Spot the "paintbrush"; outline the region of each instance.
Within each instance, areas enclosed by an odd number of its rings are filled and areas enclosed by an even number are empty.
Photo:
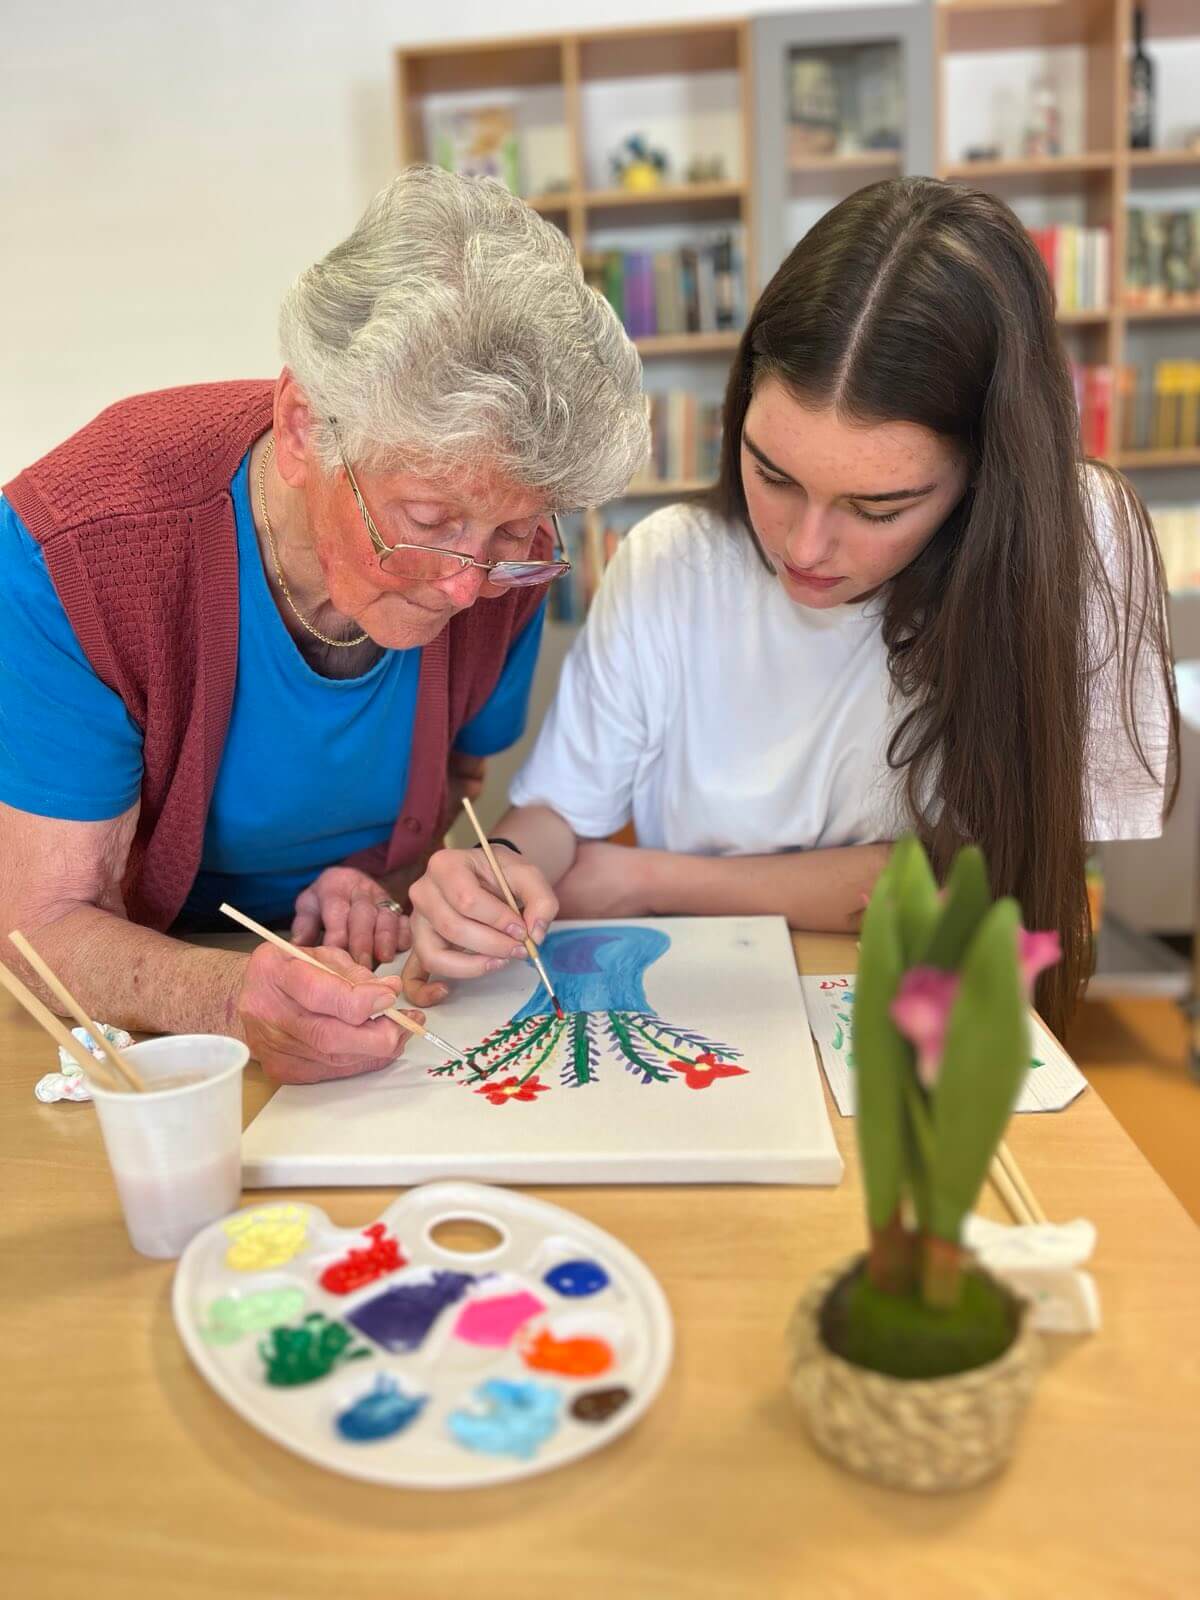
[[[478,837],[480,846],[510,908],[523,924],[523,916],[476,814],[470,799],[464,795],[461,802]],[[558,1019],[563,1020],[564,1012],[551,984],[535,943],[530,935],[526,932],[523,939],[525,950],[549,996]]]
[[[224,914],[292,957],[336,977],[342,976],[307,952],[297,947],[228,904],[223,902],[219,909]],[[452,1058],[461,1058],[466,1054],[432,1031],[423,1027],[395,1006],[375,1014],[392,1020],[414,1035],[422,1038]]]

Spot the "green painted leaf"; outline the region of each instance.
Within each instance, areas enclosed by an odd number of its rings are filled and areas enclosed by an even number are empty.
[[[936,881],[924,849],[915,836],[907,835],[894,846],[890,863],[890,879],[899,918],[899,929],[905,965],[911,967],[919,962],[932,934],[940,912]]]
[[[961,983],[951,1015],[940,1072],[931,1097],[934,1144],[930,1189],[931,1228],[938,1237],[957,1242],[963,1219],[976,1200],[1018,1094],[1031,1055],[1028,1010],[1021,982],[1017,951],[1019,908],[1012,898],[997,902],[983,919],[968,949],[961,970]]]
[[[984,857],[978,847],[970,846],[958,851],[947,881],[944,903],[930,939],[919,959],[922,963],[947,971],[957,970],[969,944],[992,903]]]
[[[912,1072],[912,1050],[891,1021],[889,1009],[904,969],[897,912],[891,896],[891,884],[886,873],[877,884],[863,920],[853,1020],[857,1081],[856,1131],[861,1154],[868,1218],[874,1228],[883,1228],[894,1215],[905,1185],[907,1167],[904,1115],[904,1078]]]

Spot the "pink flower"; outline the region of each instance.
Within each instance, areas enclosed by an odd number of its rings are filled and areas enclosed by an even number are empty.
[[[931,1090],[937,1080],[948,1022],[959,985],[959,975],[930,967],[916,967],[906,973],[900,984],[890,1009],[892,1020],[917,1052],[916,1068],[919,1081],[926,1090]]]
[[[1036,979],[1042,971],[1057,963],[1061,959],[1062,953],[1060,937],[1057,931],[1033,932],[1020,928],[1018,932],[1018,956],[1022,971],[1022,977],[1027,993],[1031,994]]]

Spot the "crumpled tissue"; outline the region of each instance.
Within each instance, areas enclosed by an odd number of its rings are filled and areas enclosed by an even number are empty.
[[[1097,1331],[1101,1322],[1099,1295],[1092,1275],[1077,1269],[1092,1256],[1098,1235],[1094,1224],[1083,1218],[1063,1224],[1005,1225],[973,1214],[966,1221],[962,1240],[986,1269],[1030,1303],[1033,1326],[1041,1332],[1082,1333]]]
[[[44,1103],[52,1103],[63,1100],[88,1101],[92,1099],[91,1089],[80,1066],[66,1050],[60,1047],[58,1051],[60,1071],[43,1076],[35,1086],[36,1099]],[[101,1023],[94,1025],[108,1041],[119,1049],[124,1049],[133,1044],[133,1036],[119,1028]],[[99,1062],[105,1059],[102,1051],[90,1033],[80,1026],[70,1031]]]

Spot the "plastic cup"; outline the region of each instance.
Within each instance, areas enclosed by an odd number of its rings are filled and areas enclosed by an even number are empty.
[[[93,1096],[131,1242],[138,1253],[157,1258],[176,1258],[197,1231],[236,1208],[241,1189],[242,1072],[250,1056],[242,1042],[219,1035],[195,1034],[152,1039],[125,1049],[147,1085],[147,1093],[109,1091],[93,1085]]]

